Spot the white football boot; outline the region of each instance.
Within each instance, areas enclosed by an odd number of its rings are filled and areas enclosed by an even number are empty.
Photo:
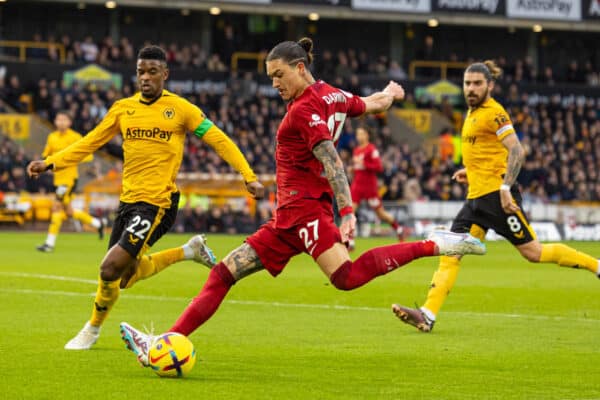
[[[440,255],[482,255],[486,253],[486,245],[478,239],[469,234],[463,234],[442,230],[434,230],[428,237],[428,239],[434,242],[438,247]]]
[[[125,322],[120,323],[121,338],[125,343],[127,348],[135,354],[140,364],[145,367],[149,367],[148,354],[154,340],[154,336],[150,333],[143,333]]]
[[[68,350],[87,350],[91,348],[96,342],[99,337],[100,331],[100,327],[95,327],[91,325],[89,321],[88,321],[77,335],[73,338],[66,344],[65,344],[64,348]]]
[[[208,247],[206,243],[207,241],[205,235],[200,234],[193,237],[187,242],[185,246],[189,247],[193,252],[193,260],[198,263],[201,263],[209,268],[211,268],[218,262],[212,250]]]

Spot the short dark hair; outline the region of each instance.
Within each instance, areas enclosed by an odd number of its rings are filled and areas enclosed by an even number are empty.
[[[155,45],[149,45],[142,48],[138,53],[138,59],[155,60],[162,61],[166,63],[166,54],[164,50],[160,47]]]
[[[269,61],[277,59],[281,59],[289,64],[296,64],[302,61],[307,68],[313,62],[313,56],[312,52],[313,46],[313,42],[311,38],[304,37],[297,42],[289,41],[281,42],[272,49],[267,56],[266,61]]]

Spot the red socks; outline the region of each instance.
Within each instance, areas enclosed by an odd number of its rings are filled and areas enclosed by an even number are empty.
[[[331,281],[336,288],[343,290],[350,290],[361,286],[378,276],[383,275],[417,258],[434,255],[435,243],[431,241],[426,240],[421,242],[402,243],[375,248],[366,252],[355,261],[347,261],[330,277]],[[212,269],[206,282],[199,294],[195,297],[169,331],[179,333],[188,336],[211,317],[216,311],[231,287],[236,281],[222,261]]]
[[[170,332],[176,332],[188,336],[196,329],[210,318],[214,314],[231,287],[235,282],[234,278],[223,262],[219,262],[211,271],[205,284],[199,293],[192,301],[169,331]]]
[[[433,256],[435,249],[435,243],[427,240],[416,242],[402,243],[379,247],[370,250],[361,255],[355,262],[348,261],[343,264],[331,275],[330,280],[335,287],[341,290],[351,290],[361,286],[378,276],[383,275],[415,259],[427,256]]]

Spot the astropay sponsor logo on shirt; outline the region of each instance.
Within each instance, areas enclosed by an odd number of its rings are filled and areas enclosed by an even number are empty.
[[[472,13],[491,14],[504,14],[504,0],[434,0],[433,5],[433,11],[449,11],[454,12],[456,11]]]
[[[574,21],[581,20],[581,0],[507,0],[507,16],[510,17],[522,18],[543,19],[568,20]]]
[[[422,13],[427,13],[431,12],[431,0],[352,0],[352,8],[362,10],[396,11]]]

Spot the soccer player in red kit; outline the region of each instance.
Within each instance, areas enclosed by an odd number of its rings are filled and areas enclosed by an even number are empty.
[[[288,41],[280,43],[271,50],[266,59],[267,73],[283,100],[287,101],[287,111],[276,134],[276,162],[277,206],[274,218],[262,226],[241,245],[213,267],[204,286],[169,331],[189,335],[212,316],[230,289],[239,280],[264,268],[275,277],[283,270],[290,258],[303,252],[310,254],[335,287],[341,290],[352,290],[417,258],[442,254],[484,254],[486,249],[483,243],[467,234],[437,233],[428,240],[411,243],[401,243],[371,249],[352,262],[345,244],[354,235],[356,220],[353,211],[350,190],[342,162],[335,148],[346,118],[388,110],[394,100],[403,100],[404,90],[396,82],[390,82],[384,90],[363,98],[333,87],[322,81],[315,80],[308,68],[312,60],[312,40],[305,38],[297,42]],[[121,323],[121,335],[129,349],[133,351],[143,365],[147,365],[147,352],[153,340],[152,336],[141,332],[126,323]],[[337,202],[341,217],[340,229],[334,224],[332,199]]]
[[[356,132],[356,137],[358,145],[353,149],[352,170],[354,175],[351,186],[351,193],[353,204],[354,213],[360,205],[362,201],[366,201],[369,206],[374,210],[378,218],[392,226],[397,235],[399,240],[403,241],[404,235],[402,226],[395,220],[393,216],[384,209],[378,189],[378,180],[377,175],[383,172],[383,165],[377,149],[369,140],[369,132],[366,127],[360,126]],[[354,247],[351,240],[350,247]]]

